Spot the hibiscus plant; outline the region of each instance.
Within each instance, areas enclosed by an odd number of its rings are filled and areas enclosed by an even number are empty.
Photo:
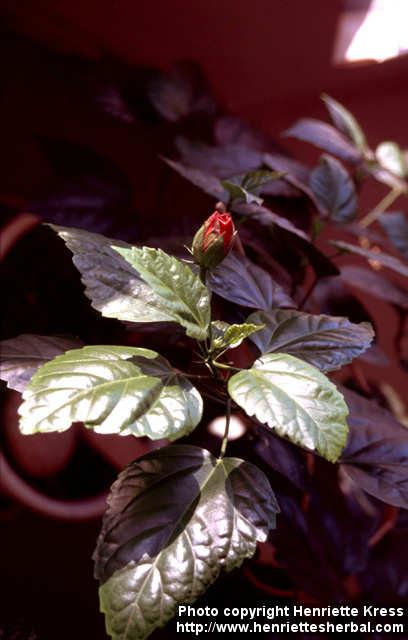
[[[242,162],[242,144],[195,145],[179,141],[180,159],[163,161],[213,199],[212,212],[185,247],[181,241],[174,252],[152,246],[136,246],[82,229],[51,224],[52,229],[71,251],[91,306],[104,316],[169,337],[187,357],[173,358],[146,346],[67,344],[66,339],[27,336],[3,341],[4,376],[12,387],[23,391],[19,427],[24,435],[66,430],[76,421],[98,433],[146,437],[160,444],[125,468],[113,484],[94,556],[96,577],[99,581],[101,610],[105,613],[107,631],[114,640],[141,640],[175,616],[179,604],[191,603],[215,581],[222,570],[231,571],[256,552],[258,542],[265,542],[272,530],[288,532],[288,514],[296,508],[306,524],[299,535],[314,536],[316,504],[338,497],[342,526],[362,508],[361,489],[377,504],[407,508],[407,479],[402,467],[402,451],[406,449],[406,430],[385,410],[327,377],[363,354],[375,358],[373,325],[331,313],[325,283],[340,278],[335,258],[350,251],[403,276],[408,272],[402,255],[334,239],[335,254],[331,257],[319,249],[315,241],[328,223],[362,237],[372,223],[381,223],[397,250],[408,247],[397,229],[407,223],[397,214],[383,214],[394,198],[408,192],[406,158],[396,143],[386,142],[373,152],[355,118],[338,101],[324,97],[335,126],[315,120],[302,119],[287,134],[322,147],[326,153],[308,176],[299,162],[255,145]],[[311,235],[269,205],[270,198],[305,197],[314,213]],[[392,190],[372,212],[359,214],[358,185],[370,177],[387,184]],[[224,432],[210,451],[194,442],[194,430],[208,420],[208,407],[224,417]],[[245,432],[244,457],[229,456],[228,448],[240,447],[228,439],[231,419],[239,420]],[[315,498],[323,468],[334,493]],[[22,366],[21,353],[29,360],[30,350],[40,352],[40,366]],[[372,536],[381,525],[382,511],[378,507],[366,533]],[[349,278],[363,277],[364,268],[350,266]],[[365,270],[374,290],[382,275]],[[311,299],[320,304],[325,313],[306,311]],[[220,160],[237,168],[232,171],[216,171]],[[305,287],[307,264],[314,274],[311,286]],[[284,476],[286,485],[274,487],[275,474]],[[273,255],[268,254],[268,242],[277,249]],[[400,291],[397,285],[390,285],[389,293]]]

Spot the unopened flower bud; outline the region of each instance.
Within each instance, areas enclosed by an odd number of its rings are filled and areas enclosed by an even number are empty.
[[[230,213],[222,213],[215,211],[204,223],[197,232],[194,237],[192,247],[192,251],[195,261],[201,266],[207,268],[215,268],[226,256],[229,252],[233,244],[235,229]]]

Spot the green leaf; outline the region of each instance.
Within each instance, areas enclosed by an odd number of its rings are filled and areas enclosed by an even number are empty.
[[[368,151],[368,147],[365,135],[361,127],[353,114],[340,103],[333,98],[326,94],[322,94],[322,98],[327,108],[335,126],[351,140],[355,144],[358,149],[364,153]]]
[[[277,309],[269,312],[256,312],[248,317],[247,321],[257,324],[264,323],[264,328],[249,337],[256,345],[261,353],[281,352],[288,353],[305,361],[323,371],[329,371],[339,368],[361,354],[368,349],[374,336],[373,330],[370,324],[366,322],[358,324],[352,323],[346,318],[323,315],[313,315],[292,310]]]
[[[322,121],[311,118],[303,118],[298,121],[284,133],[286,136],[293,137],[310,143],[348,162],[355,163],[359,163],[362,159],[362,154],[349,140],[336,129],[330,125]]]
[[[348,222],[356,218],[358,205],[356,192],[354,184],[345,168],[338,160],[331,156],[327,155],[323,155],[320,159],[319,165],[313,170],[310,176],[310,185],[316,197],[326,209],[330,217],[341,222]]]
[[[408,175],[408,165],[406,159],[402,150],[397,143],[390,141],[384,141],[377,146],[375,153],[377,159],[381,166],[400,178],[406,178]]]
[[[231,200],[242,200],[248,204],[254,203],[262,206],[263,200],[258,195],[263,185],[282,176],[278,172],[267,170],[255,170],[242,175],[236,176],[228,180],[224,180],[220,183],[228,190]]]
[[[388,254],[367,249],[345,242],[332,240],[331,244],[346,252],[348,252],[359,255],[370,261],[376,262],[392,270],[405,276],[408,276],[408,267],[395,257]]]
[[[273,306],[291,306],[295,304],[281,286],[274,281],[268,273],[244,256],[238,256],[231,251],[224,260],[217,267],[208,274],[207,283],[211,290],[219,296],[237,304],[251,308],[268,310]]]
[[[243,341],[246,338],[255,332],[263,328],[264,325],[260,324],[252,324],[248,323],[231,325],[226,322],[220,321],[215,321],[211,323],[211,333],[212,337],[211,348],[212,351],[220,351],[225,349],[238,347]]]
[[[241,185],[230,180],[224,180],[220,182],[225,188],[228,192],[231,200],[243,200],[245,203],[250,204],[254,203],[260,205],[263,203],[263,199],[247,190]]]
[[[403,212],[386,212],[379,216],[378,220],[390,240],[400,253],[408,260],[408,222],[406,217]]]
[[[91,301],[94,308],[101,312],[103,316],[131,322],[165,322],[174,321],[163,302],[153,291],[151,287],[143,281],[139,275],[117,251],[118,247],[131,249],[131,245],[120,241],[107,238],[99,234],[92,233],[79,229],[50,225],[53,230],[62,238],[73,254],[73,262],[81,274],[81,279],[85,287],[85,294]]]
[[[272,171],[268,169],[261,169],[257,170],[251,171],[245,174],[242,179],[242,185],[246,190],[253,191],[259,189],[264,185],[283,176],[282,173],[276,171]]]
[[[261,422],[276,430],[279,435],[289,438],[292,442],[312,450],[316,449],[326,459],[333,462],[340,456],[346,441],[348,428],[346,423],[347,407],[341,394],[325,375],[309,364],[289,355],[279,353],[266,355],[256,361],[251,369],[241,371],[232,376],[228,383],[228,391],[232,398],[250,416],[254,416]]]
[[[0,342],[0,356],[1,365],[0,378],[7,382],[7,386],[12,389],[22,392],[26,387],[36,370],[47,361],[66,351],[82,345],[80,340],[72,338],[66,338],[55,336],[45,336],[29,334],[23,334],[14,338],[5,340]]]
[[[147,436],[152,439],[168,438],[172,440],[189,433],[200,421],[202,413],[202,398],[188,380],[174,370],[167,361],[154,351],[132,347],[106,346],[89,346],[69,351],[42,366],[35,374],[23,394],[24,401],[19,410],[21,416],[20,429],[24,434],[67,430],[73,422],[81,421],[98,433],[117,433],[124,435]]]
[[[244,559],[254,554],[257,541],[265,541],[269,529],[275,527],[276,515],[279,509],[267,479],[261,471],[251,464],[235,458],[216,459],[206,450],[186,445],[174,445],[149,453],[127,467],[113,485],[94,557],[96,577],[101,581],[100,593],[101,609],[106,614],[106,627],[113,640],[144,640],[155,629],[164,625],[176,612],[179,605],[192,602],[214,582],[222,569],[229,570],[241,565]]]
[[[117,246],[113,247],[132,267],[136,269],[160,299],[162,306],[171,319],[185,327],[187,335],[201,341],[206,338],[210,320],[210,295],[208,290],[203,284],[198,276],[186,265],[176,258],[167,254],[161,250],[147,247],[142,248]]]

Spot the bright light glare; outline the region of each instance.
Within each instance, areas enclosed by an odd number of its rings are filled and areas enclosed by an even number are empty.
[[[354,11],[346,12],[340,20],[334,56],[334,61],[338,63],[351,63],[367,61],[383,62],[388,59],[396,57],[408,51],[408,0],[373,0],[365,16],[361,22],[361,13]]]
[[[228,440],[235,440],[243,436],[246,430],[246,425],[238,415],[231,415]],[[219,416],[210,422],[208,426],[208,431],[212,434],[222,439],[225,429],[225,416]]]

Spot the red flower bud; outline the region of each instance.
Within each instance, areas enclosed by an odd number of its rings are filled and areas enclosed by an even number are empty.
[[[233,242],[235,230],[232,218],[229,213],[222,213],[215,211],[204,223],[197,232],[194,237],[192,247],[192,252],[196,262],[206,268],[214,268],[224,259],[231,249]]]

